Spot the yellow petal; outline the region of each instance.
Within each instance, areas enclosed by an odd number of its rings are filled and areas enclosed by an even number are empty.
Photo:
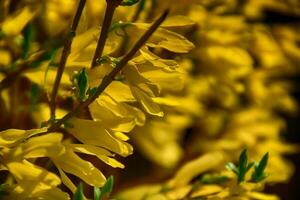
[[[154,120],[153,119],[149,121],[142,127],[136,127],[133,131],[132,138],[136,145],[143,154],[149,159],[157,164],[166,168],[171,168],[175,166],[181,158],[183,154],[183,150],[178,143],[179,137],[181,137],[179,133],[183,124],[185,128],[187,123],[181,121],[169,118],[169,114],[166,118]]]
[[[104,162],[109,165],[115,168],[124,168],[124,165],[113,158],[110,157],[114,156],[108,151],[104,149],[97,147],[89,145],[88,145],[72,144],[74,145],[70,145],[74,150],[74,151],[86,154],[92,155],[97,157]]]
[[[222,191],[223,189],[223,188],[217,185],[201,185],[203,186],[199,186],[193,193],[192,196],[193,198],[201,196],[205,196],[214,194]]]
[[[192,190],[192,186],[191,185],[187,185],[179,188],[174,188],[176,189],[172,190],[171,191],[166,193],[166,195],[168,198],[169,199],[185,199],[186,195]]]
[[[225,76],[229,76],[226,78],[231,78],[233,79],[246,76],[250,73],[253,67],[253,63],[252,59],[247,51],[241,48],[236,47],[232,46],[232,47],[228,46],[224,47],[215,45],[215,46],[204,47],[197,50],[200,57],[204,66],[210,66],[204,69],[204,70],[216,75]]]
[[[41,132],[45,132],[47,129],[47,128],[44,128],[40,129],[36,129],[28,130],[10,129],[0,132],[0,147],[11,147],[19,143],[26,138],[27,138]]]
[[[12,162],[7,164],[7,168],[17,181],[17,182],[21,183],[23,182],[29,184],[24,184],[24,190],[27,191],[36,192],[48,189],[55,187],[61,183],[60,179],[54,174],[50,172],[49,172],[42,168],[34,165],[29,162],[25,161],[23,162]]]
[[[141,104],[143,107],[149,114],[154,115],[161,117],[164,115],[160,108],[147,94],[137,87],[133,87],[135,86],[131,87],[132,94],[134,95]]]
[[[132,130],[136,124],[136,120],[137,116],[134,116],[135,113],[130,113],[131,110],[127,109],[129,108],[125,106],[124,107],[125,103],[120,103],[116,101],[107,95],[101,95],[98,99],[89,106],[93,119],[100,121],[104,124],[106,128],[116,131],[124,132],[128,132]]]
[[[68,193],[64,192],[58,188],[52,188],[52,189],[40,192],[35,194],[35,198],[31,198],[31,200],[70,200],[70,195],[69,197]]]
[[[163,59],[159,57],[150,51],[146,48],[142,48],[144,49],[140,49],[140,52],[144,59],[147,61],[151,62],[155,67],[169,69],[175,69],[179,66],[177,62],[175,60],[167,59]]]
[[[73,124],[73,128],[69,129],[69,131],[72,135],[85,144],[88,144],[103,147],[109,150],[119,154],[123,156],[126,156],[131,154],[133,150],[132,146],[129,144],[120,140],[112,135],[109,131],[104,128],[101,122],[97,122],[89,120],[78,119],[74,119],[70,122]]]
[[[32,9],[27,6],[27,7],[22,8],[22,10],[16,12],[18,13],[14,13],[14,16],[10,16],[3,22],[2,26],[2,30],[5,34],[10,35],[18,35],[32,18],[34,17],[37,12],[37,11]]]
[[[59,174],[60,174],[62,183],[69,189],[70,189],[74,194],[77,188],[75,185],[64,172],[61,168],[58,168]]]
[[[174,91],[179,91],[183,89],[184,85],[184,76],[183,74],[173,70],[174,71],[167,71],[163,69],[156,68],[149,66],[148,65],[147,69],[146,66],[139,66],[143,69],[145,69],[146,68],[146,70],[145,71],[141,71],[142,76],[143,76],[150,81],[157,85],[158,85],[158,87],[165,90]]]
[[[190,51],[190,50],[194,48],[194,45],[183,36],[174,32],[167,30],[163,28],[158,28],[146,44],[147,46],[154,47],[160,47],[168,50],[172,52],[181,53],[186,53]],[[137,28],[144,31],[148,29],[150,26],[149,24],[139,23],[134,23],[136,24],[132,24]]]
[[[128,141],[129,139],[129,137],[125,134],[121,132],[113,132],[113,135],[119,139],[123,141]]]
[[[2,198],[0,199],[7,200],[18,200],[22,199],[38,200],[70,200],[70,199],[69,195],[58,188],[45,189],[32,193],[34,192],[26,190],[27,186],[25,185],[30,184],[35,184],[33,183],[28,182],[26,183],[18,184],[13,188],[10,190],[9,191],[9,195],[6,195]]]
[[[19,140],[25,137],[26,135],[26,131],[24,130],[13,129],[10,129],[0,132],[0,146],[3,147],[10,147],[14,144]]]
[[[106,88],[105,93],[106,93],[114,99],[119,102],[130,102],[135,101],[135,99],[131,93],[129,86],[119,81],[114,81]]]
[[[195,22],[189,18],[185,16],[181,15],[177,15],[175,16],[171,16],[166,19],[161,26],[162,27],[178,27],[191,26],[195,24]]]
[[[57,156],[64,152],[64,149],[61,143],[63,136],[62,134],[58,133],[50,133],[50,134],[34,137],[30,139],[16,149],[22,148],[21,149],[22,154],[25,158],[29,158],[48,157]]]
[[[50,92],[54,83],[56,75],[56,70],[52,69],[47,69],[49,62],[45,62],[41,67],[36,70],[32,70],[27,72],[24,74],[28,79],[37,84],[41,87],[46,89],[46,90]],[[61,80],[60,88],[67,88],[71,86],[71,82],[69,76],[65,73],[64,73]],[[62,91],[63,93],[63,89],[58,91]],[[66,93],[65,91],[64,94]]]
[[[66,172],[74,175],[80,178],[88,184],[93,186],[102,187],[106,180],[103,174],[91,163],[82,159],[78,156],[72,151],[68,149],[65,153],[59,156],[54,158],[54,156],[52,159],[56,166]]]
[[[122,199],[139,200],[143,199],[146,197],[151,196],[151,194],[154,194],[159,193],[162,187],[159,185],[142,185],[122,191],[117,195],[117,199]]]
[[[91,44],[94,40],[95,43],[100,31],[99,28],[93,27],[95,28],[92,28],[79,35],[76,36],[73,40],[71,48],[71,52],[69,58],[71,60],[75,60],[79,53],[84,50],[87,46]]]
[[[275,195],[265,194],[257,192],[251,192],[246,195],[248,196],[252,199],[257,200],[277,200],[281,199],[279,197]]]
[[[12,59],[10,54],[9,51],[0,49],[0,66],[3,67],[1,66],[6,66],[10,65]]]
[[[40,125],[44,122],[50,119],[50,109],[48,104],[46,103],[40,103],[36,105],[36,106],[32,113],[31,111],[31,116],[36,124],[39,125]],[[66,113],[67,115],[67,111],[59,108],[57,108],[56,111],[56,118],[62,118]]]
[[[219,166],[224,163],[224,158],[223,153],[219,152],[209,152],[211,153],[207,153],[200,157],[187,163],[176,173],[175,177],[171,180],[169,184],[173,186],[180,186],[184,185],[188,183],[195,177],[206,171],[211,170]]]

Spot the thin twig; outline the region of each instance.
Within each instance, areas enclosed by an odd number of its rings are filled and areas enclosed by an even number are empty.
[[[93,68],[97,66],[97,59],[102,57],[100,56],[102,56],[105,45],[109,31],[112,21],[114,13],[116,8],[121,4],[122,0],[106,0],[106,7],[105,16],[102,24],[101,31],[100,35],[94,55],[91,65],[91,68]]]
[[[12,67],[12,66],[0,72],[6,74],[4,78],[4,79],[1,80],[0,85],[0,93],[5,89],[12,85],[16,80],[18,80],[21,75],[26,71],[30,69],[32,69],[36,67],[36,65],[44,60],[48,52],[47,51],[41,52],[40,52],[36,54],[32,60],[28,60],[22,61],[19,60],[17,61],[13,64],[11,64],[16,66]],[[13,70],[11,69],[16,68]]]
[[[151,26],[137,42],[129,52],[118,62],[116,66],[109,74],[104,77],[101,83],[97,88],[97,90],[94,95],[90,96],[87,100],[81,103],[72,111],[67,114],[62,118],[56,122],[50,127],[49,126],[48,132],[50,132],[58,130],[60,126],[66,122],[71,118],[77,115],[82,109],[86,108],[95,100],[100,96],[107,87],[114,79],[117,74],[125,67],[129,60],[133,58],[134,56],[138,51],[145,43],[158,28],[161,24],[166,18],[170,10],[166,10]]]
[[[85,6],[86,0],[80,0],[76,13],[71,26],[69,34],[72,36],[68,35],[65,44],[63,48],[62,54],[58,69],[56,75],[55,81],[51,95],[50,103],[51,119],[55,119],[56,102],[56,98],[61,80],[69,54],[70,54],[73,37],[74,36],[80,20],[84,6]]]
[[[17,70],[12,72],[8,73],[5,77],[0,83],[0,93],[5,89],[7,88],[18,79],[23,72],[30,68],[28,64],[29,63],[23,63]]]
[[[7,75],[8,75],[8,74],[10,70],[5,67],[7,66],[3,65],[0,65],[0,73]]]

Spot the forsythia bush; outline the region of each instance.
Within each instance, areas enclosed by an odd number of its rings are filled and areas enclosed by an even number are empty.
[[[113,178],[105,179],[115,171],[106,167],[124,168],[126,157],[137,152],[142,158],[139,162],[147,162],[153,170],[141,177],[139,183],[116,184],[111,198],[123,200],[177,200],[181,199],[276,200],[279,196],[263,193],[266,185],[288,182],[295,168],[282,155],[298,152],[299,147],[285,142],[281,135],[285,128],[285,121],[282,115],[291,115],[297,113],[297,103],[290,94],[294,89],[288,78],[300,73],[297,65],[300,61],[299,28],[293,24],[300,18],[300,5],[298,1],[262,0],[241,1],[237,0],[105,0],[0,0],[0,163],[1,175],[0,198],[10,200],[38,200],[92,199],[88,186],[94,187],[94,199],[108,198],[113,186]],[[115,179],[134,173],[125,168]],[[147,176],[153,176],[152,181],[147,181]]]

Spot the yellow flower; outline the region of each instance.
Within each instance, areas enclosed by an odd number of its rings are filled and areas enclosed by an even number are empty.
[[[37,13],[37,10],[39,9],[28,7],[30,6],[26,6],[19,10],[18,10],[12,15],[5,19],[5,20],[0,26],[3,33],[9,36],[15,36],[19,34],[28,23]]]
[[[41,167],[35,165],[29,161],[41,157],[53,157],[62,155],[64,151],[63,147],[60,143],[62,139],[62,134],[56,133],[51,133],[40,136],[35,135],[43,132],[47,129],[38,129],[25,131],[25,130],[10,129],[5,131],[0,132],[1,144],[1,164],[0,166],[1,170],[8,170],[16,182],[16,185],[10,185],[9,194],[9,196],[4,197],[8,199],[35,198],[57,196],[61,199],[68,199],[68,195],[56,188],[61,182],[60,178],[55,174]]]

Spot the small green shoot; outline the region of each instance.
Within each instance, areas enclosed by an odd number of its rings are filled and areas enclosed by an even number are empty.
[[[79,100],[84,101],[88,98],[87,94],[89,87],[88,76],[85,70],[85,67],[78,72],[78,73],[74,75],[74,82],[76,89],[76,94]]]
[[[200,181],[201,183],[208,184],[220,184],[225,182],[230,179],[228,177],[224,175],[214,174],[205,174],[201,177]]]
[[[76,192],[74,193],[73,200],[84,200],[83,190],[83,186],[81,182],[77,188]]]
[[[101,188],[101,192],[100,199],[103,197],[107,196],[112,192],[114,181],[113,176],[110,176],[107,180],[104,186]]]
[[[227,169],[233,171],[236,175],[238,179],[238,183],[244,182],[246,174],[251,168],[254,164],[254,162],[252,162],[248,163],[248,160],[247,151],[245,148],[240,155],[239,162],[239,166],[235,166],[235,164],[231,163],[227,163],[226,166]]]
[[[115,67],[120,61],[120,59],[118,58],[116,58],[106,55],[102,56],[101,58],[97,59],[97,63],[98,65],[105,64],[109,64],[113,67]]]
[[[96,187],[94,187],[94,200],[101,200],[101,196],[102,192],[101,194],[101,189]]]
[[[22,48],[23,50],[22,55],[22,59],[27,59],[29,55],[29,53],[32,43],[34,36],[34,29],[32,23],[30,23],[25,27],[24,32],[24,38],[22,42]]]
[[[263,180],[268,176],[265,172],[265,169],[267,165],[269,157],[269,153],[267,152],[258,163],[255,163],[254,171],[253,172],[251,177],[251,181],[255,182],[259,182]]]
[[[105,197],[109,197],[110,193],[112,192],[114,181],[113,176],[110,176],[107,180],[102,188],[100,188],[94,187],[94,200],[101,200]],[[74,192],[73,200],[84,200],[83,188],[82,183],[80,183],[75,193]]]
[[[27,94],[29,98],[31,103],[30,106],[30,110],[32,110],[32,111],[36,109],[36,106],[40,96],[41,91],[40,90],[39,86],[36,84],[32,84],[32,85],[29,92]]]
[[[92,87],[94,88],[89,88],[87,92],[89,96],[89,97],[95,95],[96,91],[97,91],[97,87]]]
[[[113,23],[110,28],[109,31],[110,32],[116,31],[118,29],[122,29],[126,28],[133,25],[132,24],[131,22],[127,22],[119,21],[114,23]]]

